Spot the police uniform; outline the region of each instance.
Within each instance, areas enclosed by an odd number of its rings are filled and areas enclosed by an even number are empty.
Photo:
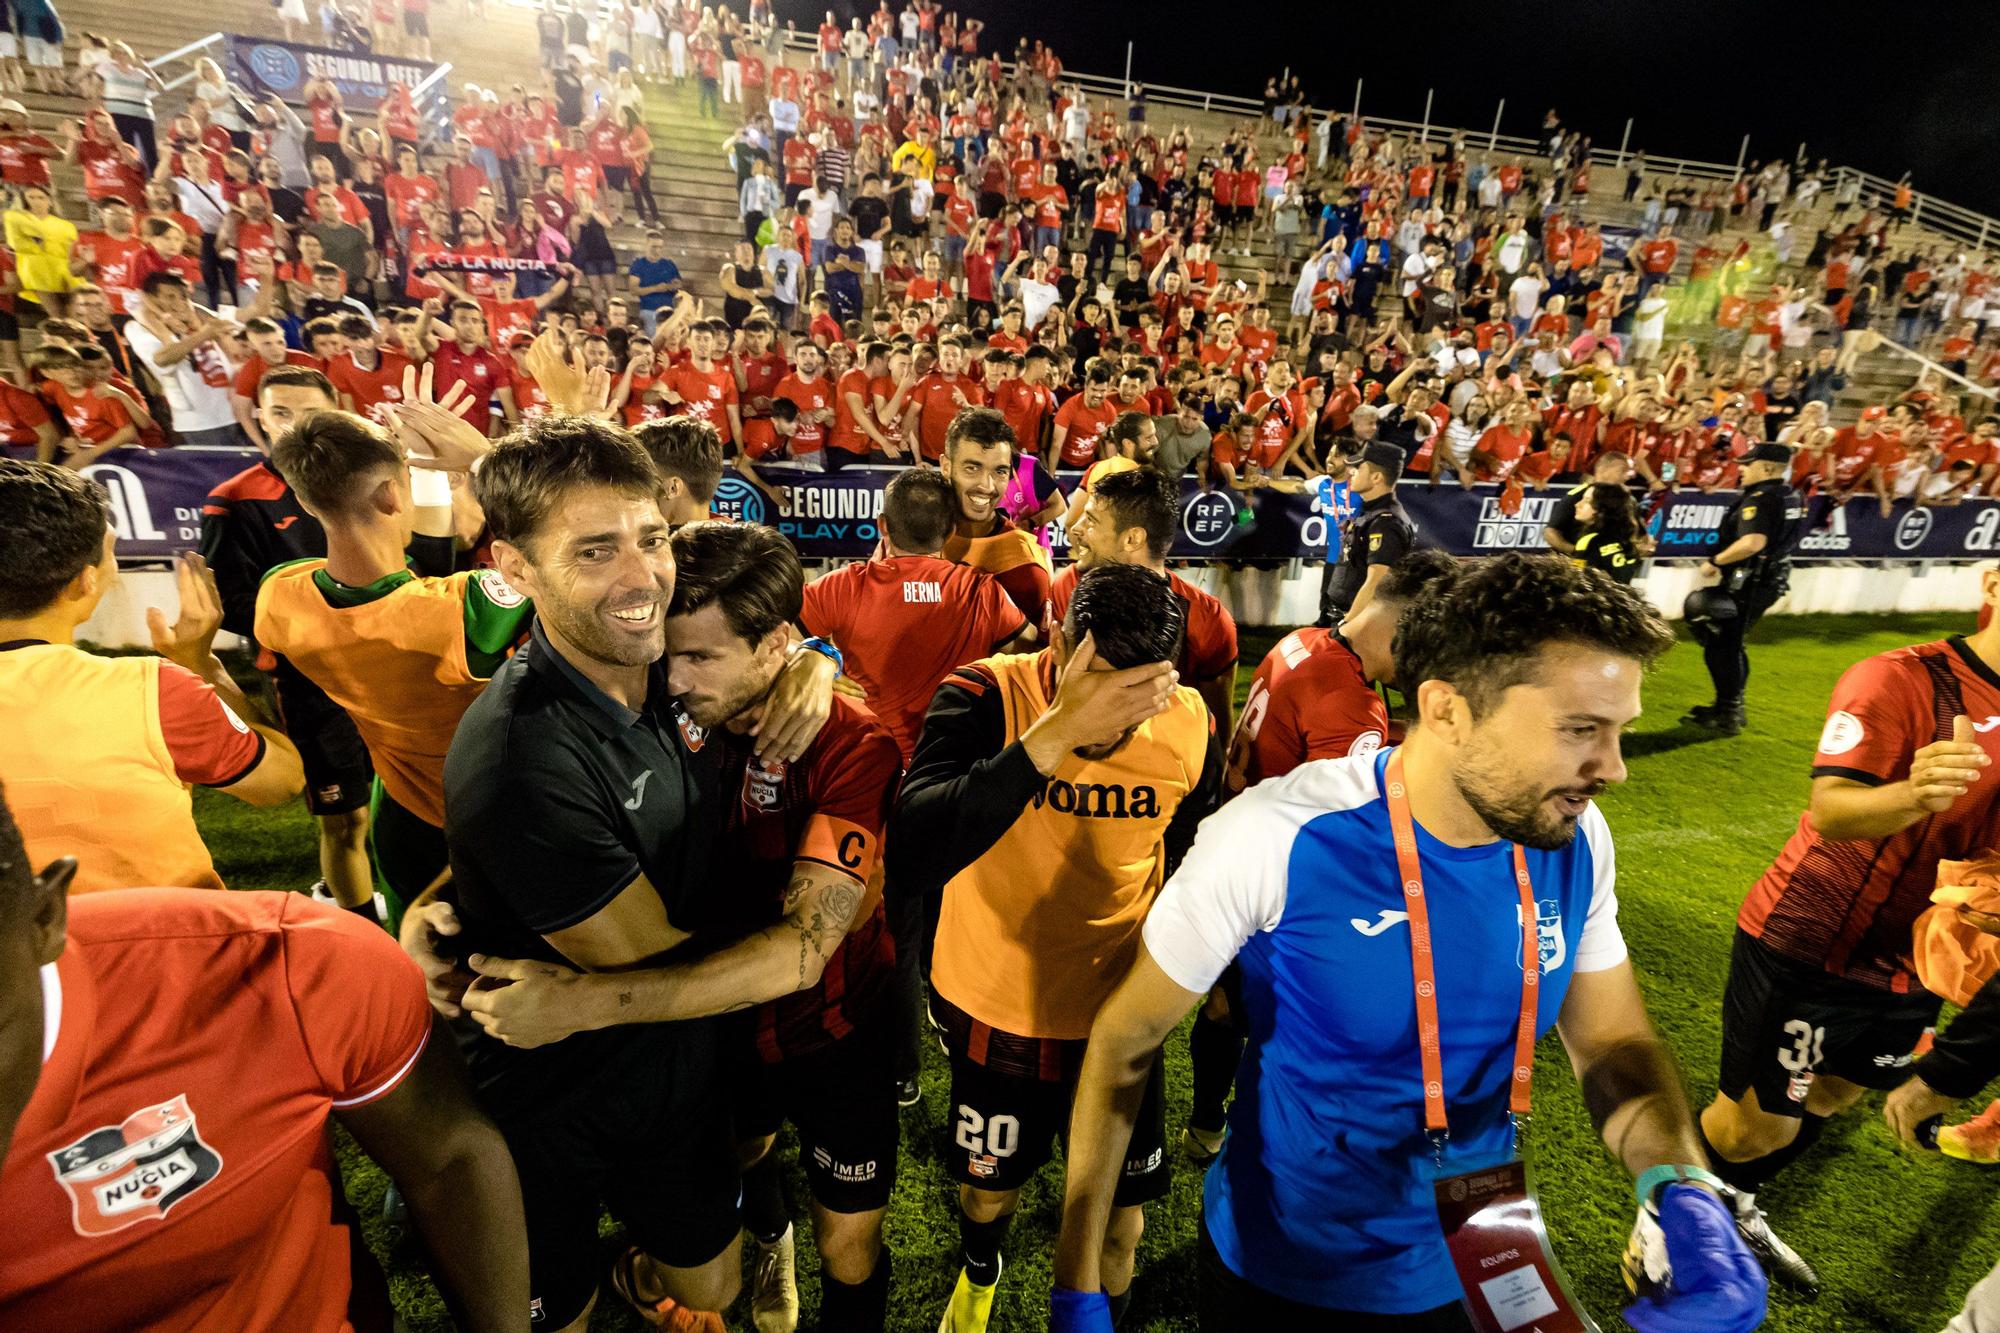
[[[1348,528],[1340,561],[1329,567],[1323,586],[1319,627],[1330,627],[1339,624],[1365,583],[1370,567],[1393,565],[1415,546],[1415,528],[1398,502],[1392,489],[1388,494],[1365,501]]]
[[[1600,571],[1621,585],[1629,585],[1637,574],[1642,562],[1638,553],[1621,542],[1606,540],[1602,534],[1592,531],[1582,533],[1576,537],[1572,559],[1575,564]]]
[[[1720,567],[1721,583],[1690,594],[1686,612],[1690,630],[1703,645],[1705,661],[1716,691],[1715,712],[1740,711],[1750,669],[1743,641],[1750,628],[1788,589],[1791,551],[1796,544],[1805,505],[1782,475],[1746,488],[1721,523],[1717,551],[1724,550],[1745,534],[1758,533],[1767,538],[1765,548],[1745,560]]]

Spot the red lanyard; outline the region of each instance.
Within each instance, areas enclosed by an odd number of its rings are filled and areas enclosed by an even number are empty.
[[[1413,821],[1403,777],[1402,752],[1400,748],[1387,759],[1385,791],[1408,916],[1427,1130],[1440,1140],[1449,1133],[1443,1089],[1441,1050],[1434,963],[1427,901],[1424,894]],[[1519,843],[1513,844],[1514,871],[1520,896],[1522,951],[1522,998],[1509,1103],[1511,1114],[1524,1119],[1529,1113],[1540,973],[1537,917],[1524,850]]]

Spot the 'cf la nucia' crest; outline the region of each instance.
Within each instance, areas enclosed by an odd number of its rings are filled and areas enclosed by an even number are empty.
[[[174,1206],[219,1176],[223,1158],[202,1140],[185,1094],[128,1115],[120,1124],[100,1127],[47,1156],[58,1181],[71,1199],[74,1229],[84,1237],[110,1234],[143,1221],[160,1219]]]

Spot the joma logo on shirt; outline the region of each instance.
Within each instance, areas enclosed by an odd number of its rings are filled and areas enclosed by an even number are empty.
[[[906,604],[927,603],[941,603],[941,586],[938,582],[916,581],[904,581],[903,586],[903,596]]]
[[[1074,784],[1053,778],[1031,799],[1036,809],[1046,805],[1058,812],[1089,818],[1157,818],[1159,813],[1157,795],[1154,787],[1141,785],[1129,789],[1120,784]]]

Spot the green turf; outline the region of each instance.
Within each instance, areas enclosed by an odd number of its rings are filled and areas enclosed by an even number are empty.
[[[1618,846],[1623,926],[1657,1023],[1678,1055],[1697,1105],[1713,1094],[1720,1004],[1733,917],[1742,895],[1796,823],[1828,692],[1842,669],[1865,655],[1936,636],[1951,627],[1924,617],[1814,617],[1768,619],[1752,638],[1751,730],[1732,740],[1714,740],[1675,724],[1685,706],[1708,699],[1698,651],[1685,643],[1670,653],[1646,687],[1647,710],[1627,744],[1631,781],[1603,801]],[[1763,1196],[1778,1228],[1819,1268],[1827,1287],[1816,1305],[1774,1295],[1768,1327],[1779,1331],[1877,1329],[1935,1333],[2000,1251],[2000,1219],[1991,1214],[2000,1174],[1898,1150],[1880,1122],[1878,1097],[1831,1128],[1818,1148]],[[1531,1150],[1557,1250],[1585,1305],[1609,1328],[1620,1327],[1617,1258],[1633,1215],[1629,1183],[1592,1136],[1565,1061],[1553,1038],[1540,1052]],[[955,1275],[957,1237],[953,1194],[938,1158],[944,1141],[944,1070],[931,1051],[922,1106],[907,1114],[888,1238],[897,1258],[891,1328],[930,1332]],[[298,808],[259,812],[204,793],[196,807],[223,874],[238,888],[296,888],[315,877],[310,822]],[[1170,1199],[1151,1211],[1128,1330],[1192,1330],[1192,1274],[1199,1180],[1183,1167]],[[1027,1190],[1012,1236],[994,1327],[1011,1331],[1041,1328],[1049,1278],[1048,1250],[1058,1218],[1059,1182],[1051,1170]],[[372,1222],[369,1239],[387,1259],[399,1306],[419,1333],[450,1327],[412,1252],[391,1248]],[[1169,1121],[1178,1131],[1189,1096],[1184,1036],[1168,1045]],[[348,1148],[349,1193],[371,1216],[384,1186],[380,1174]],[[806,1311],[817,1308],[817,1268],[802,1229],[799,1271]],[[637,1328],[636,1320],[605,1302],[593,1328]],[[1252,664],[1277,636],[1246,631],[1244,660]],[[793,1197],[803,1199],[803,1178],[793,1172]]]

